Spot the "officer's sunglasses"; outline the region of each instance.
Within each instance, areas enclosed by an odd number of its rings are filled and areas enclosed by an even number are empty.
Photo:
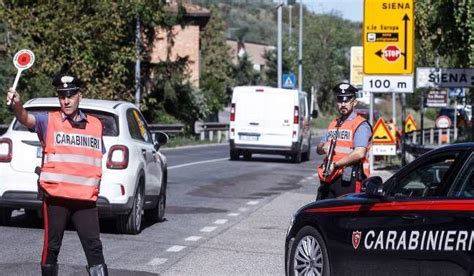
[[[352,103],[355,99],[355,97],[343,96],[338,96],[336,97],[337,103]]]

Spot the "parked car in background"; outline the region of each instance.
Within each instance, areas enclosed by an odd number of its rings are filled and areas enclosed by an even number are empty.
[[[230,160],[237,160],[242,154],[244,158],[251,158],[253,153],[276,154],[284,155],[291,158],[293,162],[298,163],[309,160],[311,151],[311,138],[310,123],[311,119],[307,93],[296,90],[259,86],[242,86],[234,88],[232,98],[230,116],[229,136],[230,148]]]
[[[470,123],[470,119],[468,115],[468,114],[464,108],[457,108],[457,127],[466,127],[471,124]],[[450,107],[444,107],[439,110],[437,117],[444,116],[445,116],[449,117],[451,121],[451,125],[455,124],[454,123],[454,108]]]
[[[285,246],[286,275],[472,275],[474,268],[473,264],[474,250],[474,143],[465,143],[446,146],[430,151],[401,169],[384,183],[379,176],[369,177],[363,184],[365,192],[346,195],[338,198],[312,202],[303,207],[293,216],[287,234]]]
[[[146,218],[155,222],[163,220],[166,206],[167,176],[167,159],[159,150],[160,145],[166,144],[168,139],[167,134],[159,133],[153,138],[144,119],[137,107],[129,102],[82,99],[79,107],[87,114],[93,115],[101,120],[103,127],[103,140],[106,151],[102,161],[102,177],[97,204],[100,216],[114,216],[117,220],[117,228],[120,233],[137,234],[142,230],[142,217],[143,211]],[[35,215],[41,206],[41,202],[38,198],[37,176],[35,169],[41,166],[42,154],[42,149],[36,133],[30,131],[15,119],[10,125],[6,133],[0,137],[0,225],[8,225],[13,209],[24,209],[27,215]],[[31,113],[46,112],[59,108],[58,98],[36,98],[25,103],[24,107]]]

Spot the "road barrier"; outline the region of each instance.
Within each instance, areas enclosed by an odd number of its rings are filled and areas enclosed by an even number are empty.
[[[219,143],[223,142],[228,140],[228,134],[229,124],[225,123],[207,122],[196,122],[195,127],[195,133],[200,136],[200,140],[204,140],[215,141]],[[185,130],[185,124],[148,124],[151,134],[155,133],[159,131],[163,132],[169,135],[183,134]],[[6,131],[10,125],[4,124],[0,124],[0,135],[3,135]]]
[[[229,124],[227,123],[209,122],[196,122],[194,126],[194,130],[196,134],[199,134],[200,138],[200,140],[204,140],[208,139],[210,141],[217,141],[215,142],[220,143],[223,141],[228,141],[229,137],[228,136]]]

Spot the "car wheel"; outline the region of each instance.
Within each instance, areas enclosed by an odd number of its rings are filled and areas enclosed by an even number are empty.
[[[329,259],[326,246],[324,240],[319,232],[312,227],[306,226],[299,231],[295,238],[294,245],[291,249],[289,263],[289,275],[316,275],[329,276],[330,274]]]
[[[154,223],[156,222],[160,222],[164,220],[166,205],[166,185],[165,183],[161,185],[163,188],[160,195],[157,198],[157,202],[156,206],[151,209],[147,210],[145,210],[145,216],[146,220]]]
[[[239,158],[239,152],[236,150],[230,150],[230,160],[238,160]]]
[[[250,152],[245,152],[243,155],[244,159],[248,160],[252,158],[252,153]]]
[[[301,148],[297,150],[297,152],[292,155],[292,159],[293,163],[301,163],[302,159],[302,155]]]
[[[3,207],[1,208],[0,209],[0,225],[5,226],[9,225],[11,218],[12,210],[11,208],[7,208]]]
[[[144,201],[143,188],[139,187],[135,195],[131,211],[126,215],[119,215],[117,219],[117,228],[120,233],[129,234],[136,234],[140,233],[141,229],[142,217]]]

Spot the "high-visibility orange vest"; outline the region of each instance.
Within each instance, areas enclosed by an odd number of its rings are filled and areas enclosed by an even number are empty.
[[[48,127],[46,131],[46,138],[44,142],[43,159],[43,163],[39,181],[41,186],[49,196],[81,200],[96,201],[99,191],[99,185],[102,173],[102,125],[99,119],[89,115],[87,117],[86,127],[83,129],[73,128],[68,120],[63,120],[61,113],[58,111],[54,112],[50,112],[48,116]]]
[[[345,120],[339,128],[339,131],[337,139],[335,149],[334,147],[333,163],[345,157],[351,153],[354,149],[353,141],[354,139],[354,135],[358,127],[364,122],[366,122],[366,119],[358,115],[354,119],[350,120]],[[322,182],[331,182],[343,173],[343,168],[338,168],[337,170],[327,177],[323,176],[323,169],[321,164],[318,168],[318,173],[319,177]],[[368,148],[367,146],[366,156],[361,160],[364,174],[367,178],[370,174],[370,164],[368,159],[370,147],[370,140]],[[335,119],[328,125],[328,142],[337,132],[337,119]]]

